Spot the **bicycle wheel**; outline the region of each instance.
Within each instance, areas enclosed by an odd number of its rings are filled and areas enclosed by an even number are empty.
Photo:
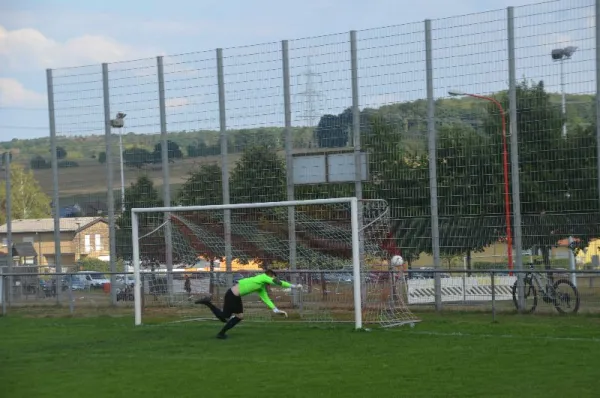
[[[536,310],[538,300],[537,295],[537,291],[535,287],[532,283],[531,279],[527,278],[524,281],[524,306],[523,310],[528,313],[532,313]],[[517,310],[519,310],[518,295],[518,289],[517,285],[518,283],[518,279],[513,285],[512,290],[512,294],[513,302]],[[528,305],[528,300],[531,302]]]
[[[554,305],[559,313],[577,313],[580,305],[580,299],[578,291],[572,282],[566,279],[560,279],[553,284]]]

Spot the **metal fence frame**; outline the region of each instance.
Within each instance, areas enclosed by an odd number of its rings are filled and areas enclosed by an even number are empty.
[[[518,134],[516,119],[517,108],[516,97],[517,71],[515,59],[515,19],[513,6],[506,9],[508,51],[506,55],[508,73],[509,111],[511,118],[510,126],[512,209],[514,220],[514,231],[515,271],[520,275],[523,270],[520,191],[519,172]],[[435,281],[436,296],[441,295],[439,272],[441,268],[439,219],[437,205],[436,149],[437,141],[434,87],[435,60],[432,54],[432,20],[424,20],[424,38],[426,57],[427,121],[431,203],[431,235],[436,276]],[[360,105],[358,64],[360,60],[357,55],[357,37],[361,32],[351,31],[349,43],[352,100],[353,132],[353,148],[356,160],[355,185],[355,195],[360,199],[362,195],[362,186],[360,164]],[[55,226],[56,275],[61,275],[60,245],[59,178],[56,153],[57,137],[53,84],[53,69],[47,69],[47,76],[49,121],[52,153],[53,191],[53,214]],[[226,111],[223,49],[217,48],[216,55],[218,97],[224,204],[229,204],[229,173],[227,165],[227,115]],[[167,148],[168,119],[165,106],[165,87],[163,57],[156,57],[157,66],[160,119],[160,131],[162,146],[163,198],[167,207],[170,203],[170,181]],[[291,132],[290,87],[288,41],[284,39],[281,44],[283,79],[283,95],[286,138],[285,158],[289,171],[292,157]],[[109,88],[109,69],[106,63],[102,65],[106,154],[110,158],[112,139]],[[110,230],[111,276],[116,270],[115,215],[113,189],[108,190],[108,214]],[[600,94],[600,25],[596,22],[595,31],[596,53],[595,57],[596,93]],[[226,265],[231,272],[231,232],[226,211],[225,217]],[[598,156],[598,170],[600,170],[600,96],[596,94],[596,144]],[[288,171],[287,182],[287,200],[294,200],[294,186]],[[111,162],[107,161],[107,186],[113,187]],[[291,238],[290,263],[293,270],[295,265],[295,242]],[[595,20],[600,21],[600,0],[595,1]],[[438,300],[435,307],[438,311],[442,309],[442,301]],[[116,291],[112,289],[112,301],[116,303]],[[172,247],[167,233],[166,247]],[[600,172],[596,188],[600,191]],[[167,261],[170,270],[172,266],[172,259]]]
[[[506,276],[508,272],[506,269],[480,270],[457,270],[427,269],[428,273],[434,274],[434,280],[438,281],[443,273],[459,274],[459,277],[484,276],[491,278],[491,298],[488,311],[494,322],[499,311],[507,313],[506,308],[501,309],[497,308],[497,286],[495,282],[499,276]],[[57,279],[67,276],[75,275],[75,273],[47,274],[38,274],[13,272],[11,273],[0,274],[0,302],[3,317],[9,315],[11,311],[19,312],[20,306],[10,299],[7,287],[8,281],[15,277],[50,276]],[[593,279],[600,278],[600,270],[579,270],[575,271],[560,269],[552,270],[534,270],[542,274],[568,274],[570,279],[579,276],[589,278],[589,288],[595,288]],[[435,302],[431,304],[408,304],[411,310],[419,312],[431,310],[439,311],[439,304],[442,300],[442,294],[440,290],[435,292]],[[323,270],[319,271],[309,270],[281,271],[283,277],[295,278],[305,274],[325,273],[330,274],[347,274],[348,271]],[[459,311],[472,311],[474,306],[480,306],[487,301],[478,302],[464,301],[459,301],[448,304],[449,307]],[[69,287],[65,293],[68,297],[68,315],[74,315],[77,306],[73,291],[70,284],[72,280],[69,277]],[[225,274],[227,279],[232,278],[234,273],[225,271],[221,272],[201,271],[187,272],[187,274],[200,275],[210,275],[211,281],[217,279],[214,274]],[[113,309],[118,308],[111,304],[112,298],[107,298],[105,305],[95,304],[95,308]],[[423,270],[408,270],[406,278],[413,278],[415,274],[421,274]],[[108,272],[112,280],[118,275],[133,275],[132,272],[120,272],[114,273]],[[517,274],[529,273],[531,270],[512,271]],[[36,301],[25,307],[36,308]],[[145,299],[146,294],[142,294],[142,306]],[[593,302],[600,305],[600,297]],[[133,305],[128,305],[124,307],[133,310]],[[515,309],[511,309],[508,313],[517,311]],[[384,275],[388,271],[381,271]],[[60,304],[58,308],[65,308]],[[163,275],[163,272],[156,272]]]

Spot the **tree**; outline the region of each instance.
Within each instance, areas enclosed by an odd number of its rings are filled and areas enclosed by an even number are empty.
[[[438,161],[438,195],[440,242],[441,254],[447,256],[465,254],[469,257],[471,251],[479,251],[496,239],[497,231],[494,227],[498,217],[487,218],[488,213],[495,217],[498,210],[498,188],[486,186],[485,180],[494,164],[490,148],[491,142],[486,141],[466,125],[441,127],[439,132]],[[363,141],[370,154],[370,170],[374,181],[365,192],[369,196],[386,199],[391,209],[392,232],[398,246],[409,265],[424,252],[432,253],[431,238],[431,217],[429,185],[429,159],[421,144],[404,121],[372,116],[368,119],[370,127],[363,136]]]
[[[221,168],[216,164],[200,166],[197,170],[191,172],[188,178],[179,191],[177,200],[178,204],[185,206],[223,204],[222,185],[222,181]]]
[[[51,209],[50,204],[51,200],[42,190],[32,171],[25,171],[21,165],[17,164],[12,164],[10,169],[11,185],[11,213],[12,219],[21,219],[44,218],[49,217],[51,213]],[[0,223],[6,223],[6,189],[5,184],[0,184],[0,201],[2,204],[2,213],[0,213]]]
[[[98,161],[101,165],[102,164],[106,163],[106,152],[100,152],[98,155]]]
[[[486,136],[479,134],[470,127],[462,125],[446,125],[439,128],[437,155],[438,206],[439,210],[440,253],[447,256],[465,255],[469,261],[473,252],[480,252],[503,235],[503,190],[500,142],[498,135]],[[470,260],[466,268],[470,269]]]
[[[37,155],[30,160],[30,163],[31,169],[38,170],[51,168],[51,163],[46,161],[42,156]]]
[[[326,148],[332,148],[345,147],[353,142],[353,113],[351,108],[348,108],[338,115],[333,115],[329,114],[322,116],[314,133],[316,139],[319,147]],[[359,122],[362,137],[370,135],[371,121],[372,117],[382,117],[389,122],[391,118],[380,113],[373,109],[367,108],[359,113]]]
[[[123,150],[123,160],[126,166],[130,167],[141,168],[145,165],[152,162],[154,154],[143,148],[139,148],[135,147],[133,148]]]
[[[192,145],[188,145],[186,149],[188,157],[199,157],[212,156],[220,154],[220,145],[208,145],[204,142],[200,142]]]
[[[118,227],[116,236],[117,240],[117,253],[120,258],[125,258],[131,256],[132,252],[131,241],[131,208],[138,208],[159,207],[162,203],[158,191],[154,186],[152,180],[145,176],[141,176],[125,190],[125,212],[120,215],[116,222]],[[139,233],[150,232],[147,228],[158,227],[162,221],[160,215],[151,213],[143,213],[138,216],[139,229]]]
[[[192,145],[188,145],[186,149],[188,158],[189,157],[198,157],[203,156],[206,147],[205,143],[202,142],[197,144]]]
[[[281,201],[285,200],[286,175],[285,162],[278,156],[276,151],[267,147],[257,146],[259,147],[251,147],[246,149],[232,171],[230,180],[232,203],[256,202]]]
[[[401,128],[398,124],[377,116],[370,116],[368,133],[363,136],[363,147],[368,150],[370,157],[369,162],[371,177],[374,181],[365,191],[365,197],[386,199],[390,208],[392,235],[409,265],[419,257],[420,253],[428,251],[431,246],[430,202],[428,180],[428,160],[425,154],[410,149],[406,144],[407,137],[403,136]]]
[[[168,157],[169,162],[175,159],[179,159],[183,158],[183,154],[178,144],[174,141],[169,140],[167,141]],[[153,154],[153,163],[160,163],[162,158],[162,142],[158,142],[160,143],[155,144]]]
[[[67,157],[68,154],[66,150],[62,147],[61,146],[57,146],[56,149],[56,155],[58,160],[61,160]]]
[[[595,136],[591,128],[571,129],[566,137],[562,137],[563,114],[559,106],[551,101],[551,97],[545,90],[543,82],[531,83],[524,81],[517,85],[517,125],[518,129],[521,207],[523,222],[523,248],[540,248],[545,266],[550,266],[549,249],[557,245],[559,240],[574,236],[581,246],[586,246],[590,239],[600,236],[598,217],[598,191],[589,187],[596,187],[597,169],[596,162],[597,156],[594,148]],[[499,132],[499,118],[490,113],[486,124],[488,131]],[[508,97],[504,94],[499,98],[504,107],[508,110]]]
[[[322,116],[316,128],[315,134],[319,147],[324,148],[344,147],[348,145],[349,137],[352,133],[352,114],[350,109],[348,109],[339,115],[335,115],[327,114]]]
[[[9,161],[13,162],[12,161],[13,157],[12,152],[8,151],[1,154],[0,164],[3,166],[5,165],[6,157],[5,159],[6,153],[8,153],[9,159]]]
[[[237,131],[235,134],[229,135],[228,140],[233,153],[240,152],[249,147],[254,147],[258,146],[263,147],[268,147],[274,149],[281,148],[280,144],[283,132],[266,128],[260,128],[262,129],[243,130]]]

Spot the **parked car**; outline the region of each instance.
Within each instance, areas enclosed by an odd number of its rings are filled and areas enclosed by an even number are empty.
[[[134,275],[130,274],[125,274],[127,275],[117,275],[116,277],[116,281],[118,284],[129,285],[135,284],[135,279]]]
[[[110,279],[109,279],[103,274],[99,272],[95,271],[81,271],[74,275],[81,275],[89,286],[93,288],[102,288],[104,284],[110,283]]]
[[[62,280],[62,286],[63,290],[67,290],[71,285],[71,290],[85,290],[90,288],[91,284],[92,283],[88,282],[84,276],[76,274],[73,274],[68,276],[64,276]]]
[[[435,277],[434,267],[423,267],[421,268],[414,268],[412,273],[411,271],[410,276],[410,278],[415,279],[434,279]],[[450,274],[445,272],[441,272],[440,274],[440,278],[450,278],[451,276]]]

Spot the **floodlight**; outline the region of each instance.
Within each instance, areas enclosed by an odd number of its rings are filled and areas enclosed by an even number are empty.
[[[566,57],[570,58],[575,52],[576,51],[578,47],[574,46],[568,46],[563,50]]]
[[[126,116],[126,114],[122,112],[118,112],[115,119],[111,119],[110,123],[112,128],[120,128],[124,127],[124,119]]]
[[[551,55],[552,59],[556,61],[566,59],[570,59],[571,57],[576,51],[578,47],[574,46],[567,46],[569,47],[554,49],[551,51]]]

